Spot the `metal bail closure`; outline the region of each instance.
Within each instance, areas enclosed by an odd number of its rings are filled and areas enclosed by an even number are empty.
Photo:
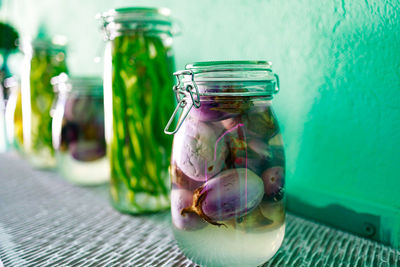
[[[275,81],[275,93],[278,93],[280,88],[279,77],[278,75],[274,73]]]
[[[183,111],[182,116],[183,116],[181,120],[178,123],[176,127],[173,131],[169,131],[169,127],[170,127],[175,117],[179,110],[179,109],[183,109],[186,107],[187,103],[187,102],[183,97],[180,102],[178,104],[170,118],[164,130],[164,133],[170,135],[172,135],[176,133],[180,128],[183,122],[186,118],[188,115],[190,111],[193,106],[193,101],[191,105],[185,109],[187,110],[185,111]]]
[[[199,108],[201,104],[199,91],[197,85],[194,80],[194,73],[190,70],[186,70],[182,71],[178,71],[173,74],[177,77],[178,83],[177,85],[173,86],[173,90],[175,94],[178,104],[170,118],[164,130],[164,134],[172,135],[176,133],[180,128],[193,106],[196,108]],[[180,109],[185,109],[185,106],[187,110],[183,110],[181,115],[181,119],[178,123],[176,127],[173,131],[168,131],[176,115]],[[184,85],[181,79],[183,75],[191,75],[191,83],[184,88]],[[187,107],[188,102],[185,98],[188,92],[189,93],[191,100],[190,106]],[[196,97],[193,96],[193,93],[195,93]],[[193,88],[196,90],[193,92]]]

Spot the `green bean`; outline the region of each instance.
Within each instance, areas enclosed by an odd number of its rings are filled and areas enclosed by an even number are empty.
[[[168,197],[168,185],[169,179],[166,175],[170,157],[172,141],[172,137],[163,134],[163,129],[168,120],[168,116],[173,112],[173,97],[172,92],[174,63],[170,52],[170,48],[163,45],[163,37],[158,35],[151,35],[145,32],[138,31],[132,34],[118,36],[112,42],[112,67],[113,136],[109,144],[111,157],[112,181],[112,192],[119,192],[112,194],[115,208],[127,212],[136,213],[154,211],[166,208],[166,206],[153,206],[138,201],[138,195],[151,197],[157,202]],[[116,198],[122,192],[127,192],[126,197]]]

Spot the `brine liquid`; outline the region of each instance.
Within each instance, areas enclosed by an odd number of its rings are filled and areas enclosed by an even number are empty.
[[[283,241],[285,229],[285,223],[280,226],[263,232],[258,231],[254,232],[246,232],[234,229],[233,227],[216,226],[210,225],[199,230],[192,231],[180,230],[173,227],[174,234],[180,248],[186,256],[196,263],[205,266],[219,267],[220,266],[227,266],[231,267],[238,266],[242,267],[247,266],[260,266],[274,256]]]
[[[48,148],[43,147],[39,149],[34,151],[35,150],[28,150],[28,159],[29,161],[35,168],[45,170],[50,170],[54,169],[56,165],[56,161],[50,149]]]
[[[105,183],[109,180],[110,175],[109,160],[105,157],[92,161],[85,162],[74,159],[70,154],[66,153],[58,153],[57,158],[58,168],[61,174],[68,180],[74,183],[84,185],[93,185]]]

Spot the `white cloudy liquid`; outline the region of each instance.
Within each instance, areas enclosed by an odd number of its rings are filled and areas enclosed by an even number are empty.
[[[109,163],[108,159],[105,157],[92,161],[85,162],[76,160],[68,153],[57,153],[57,162],[58,168],[61,174],[68,180],[74,183],[84,185],[94,185],[104,183],[108,181],[110,176],[110,172]]]
[[[233,267],[238,266],[260,266],[274,256],[283,241],[285,229],[285,224],[282,224],[281,226],[261,232],[246,232],[234,229],[233,227],[216,226],[210,225],[199,230],[191,231],[180,230],[173,227],[175,237],[180,248],[189,259],[203,266],[210,266],[214,267],[225,266]]]

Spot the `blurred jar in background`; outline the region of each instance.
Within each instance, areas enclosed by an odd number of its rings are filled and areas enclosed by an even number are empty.
[[[9,60],[10,56],[18,51],[18,41],[19,35],[17,31],[10,24],[6,23],[0,22],[0,152],[8,151],[9,145],[6,130],[6,120],[5,116],[7,103],[10,93],[8,89],[5,85],[5,80],[9,78],[13,75],[10,70],[9,65]]]
[[[5,115],[7,135],[8,142],[15,148],[18,152],[23,153],[23,134],[22,111],[22,106],[20,84],[16,77],[11,77],[6,79],[4,83],[4,87],[10,92],[9,97],[5,111]]]
[[[8,145],[6,134],[6,131],[5,114],[6,101],[4,97],[4,88],[0,82],[0,153],[7,151]]]
[[[52,143],[52,136],[51,132],[52,122],[50,111],[54,97],[53,89],[50,82],[51,78],[58,75],[63,72],[67,72],[65,38],[59,36],[50,40],[45,37],[38,38],[30,45],[25,45],[23,49],[25,56],[24,66],[21,80],[22,92],[23,129],[24,139],[24,148],[29,160],[35,167],[43,169],[49,169],[55,167],[56,163]]]
[[[169,9],[143,8],[122,8],[108,11],[99,16],[108,42],[105,53],[104,88],[106,135],[111,166],[111,193],[113,206],[121,212],[134,213],[153,212],[169,208],[169,184],[168,170],[172,141],[171,136],[164,135],[162,131],[169,118],[169,114],[173,111],[173,96],[172,92],[174,63],[172,48],[172,25]]]
[[[94,185],[104,183],[109,180],[109,163],[106,157],[106,146],[104,134],[104,112],[102,79],[95,77],[69,77],[64,73],[52,79],[52,84],[57,95],[54,107],[52,111],[53,121],[52,125],[53,143],[56,152],[57,166],[62,175],[68,180],[74,183],[84,185]]]

